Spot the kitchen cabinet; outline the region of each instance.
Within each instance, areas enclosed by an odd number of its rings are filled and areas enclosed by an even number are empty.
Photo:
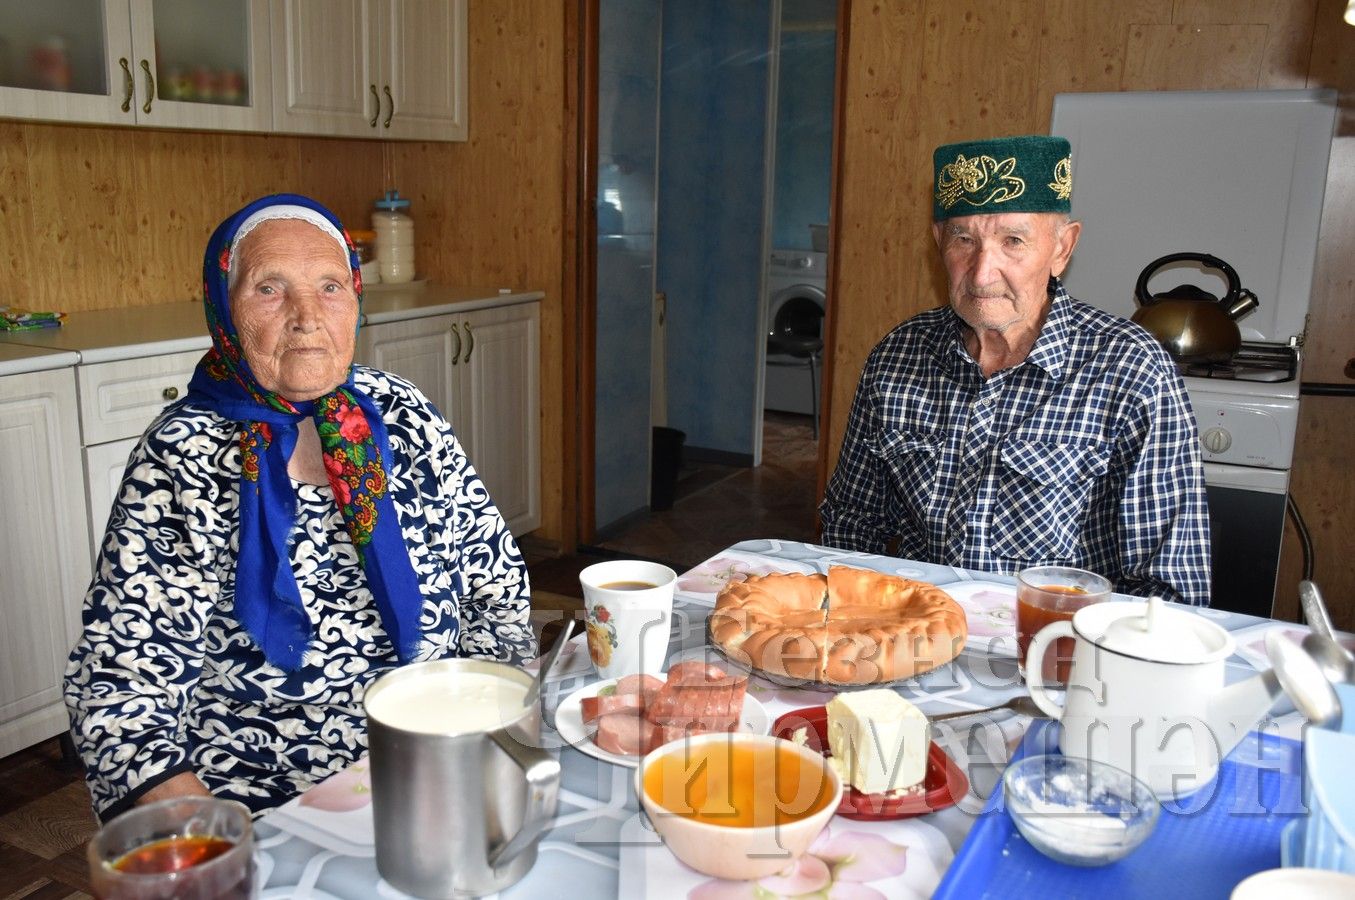
[[[263,131],[271,128],[272,104],[268,0],[45,0],[41,3],[6,3],[0,6],[0,116],[69,122],[219,130]]]
[[[83,444],[84,478],[89,512],[87,530],[90,557],[95,561],[107,526],[108,517],[130,453],[147,427],[166,405],[187,394],[188,383],[202,354],[198,349],[183,352],[139,358],[79,365],[76,369],[80,400],[79,413]]]
[[[67,367],[0,376],[0,506],[8,520],[0,551],[0,758],[68,729],[61,688],[67,657],[80,631],[80,607],[91,576],[85,529],[86,517],[74,370]]]
[[[540,477],[539,304],[531,302],[459,312],[433,314],[365,325],[359,335],[358,358],[365,364],[394,373],[415,383],[451,422],[460,442],[514,535],[520,536],[539,527],[541,518]]]
[[[467,136],[467,0],[328,0],[324,5],[304,0],[272,0],[273,129],[283,132],[420,140],[465,140]]]

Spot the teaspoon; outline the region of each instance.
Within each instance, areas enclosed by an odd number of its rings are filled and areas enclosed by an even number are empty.
[[[1355,656],[1335,639],[1329,615],[1316,584],[1308,580],[1302,580],[1299,585],[1299,594],[1305,617],[1313,631],[1302,639],[1302,646],[1317,662],[1330,682],[1335,683],[1355,682]]]
[[[534,679],[523,700],[523,707],[531,706],[537,702],[542,685],[552,670],[562,650],[571,638],[576,621],[571,617],[566,622],[554,644],[540,664]]]
[[[1004,703],[993,707],[982,709],[957,711],[928,716],[929,721],[934,722],[1006,710],[1010,710],[1022,715],[1038,718],[1049,718],[1046,714],[1039,708],[1028,694],[1022,694],[1011,698]]]

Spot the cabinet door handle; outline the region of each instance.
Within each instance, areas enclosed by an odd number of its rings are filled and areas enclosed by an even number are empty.
[[[462,346],[462,341],[456,323],[454,322],[450,325],[452,333],[456,339],[456,344],[451,359],[451,364],[456,367]]]
[[[465,355],[462,361],[469,363],[475,344],[474,336],[469,323],[465,323],[463,326],[467,337],[468,345]]]
[[[144,104],[142,108],[144,113],[151,113],[152,104],[155,94],[155,81],[148,63],[147,59],[141,59],[140,65],[146,77],[147,85],[147,96]]]
[[[369,85],[374,102],[374,112],[368,126],[375,128],[380,115],[381,107],[381,101],[374,83]]]
[[[118,59],[124,74],[124,97],[120,107],[123,112],[129,112],[133,95],[134,87],[134,79],[127,59],[124,57]]]
[[[388,105],[388,111],[385,119],[383,123],[383,127],[388,128],[390,127],[394,111],[394,107],[393,98],[390,90],[389,85],[384,85],[383,89]]]
[[[165,388],[162,392],[162,398],[167,401],[172,401],[178,398],[179,394],[178,388],[173,386]]]

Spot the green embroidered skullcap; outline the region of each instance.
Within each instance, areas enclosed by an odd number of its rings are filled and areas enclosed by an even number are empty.
[[[937,148],[934,154],[934,221],[962,216],[1014,212],[1069,212],[1072,186],[1070,143],[1064,138],[1043,135],[1029,135],[948,144]]]

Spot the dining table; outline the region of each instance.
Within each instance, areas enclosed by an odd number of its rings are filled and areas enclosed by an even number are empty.
[[[539,846],[537,862],[524,878],[497,896],[504,898],[713,898],[794,896],[806,886],[790,877],[766,879],[756,885],[718,881],[686,867],[669,852],[641,813],[634,788],[635,767],[600,758],[587,739],[570,744],[557,730],[554,714],[566,700],[598,680],[583,640],[576,636],[543,688],[544,746],[558,751],[561,768],[558,809]],[[740,541],[678,576],[671,619],[670,656],[708,645],[707,621],[720,590],[732,580],[773,573],[825,573],[830,565],[852,566],[938,585],[965,610],[968,641],[954,661],[889,686],[929,715],[995,707],[1025,692],[1016,662],[1015,577],[776,539]],[[932,739],[966,776],[967,790],[926,815],[876,820],[834,818],[809,852],[823,857],[843,890],[831,896],[902,898],[933,896],[955,862],[999,783],[1034,719],[1006,710],[932,723]],[[262,898],[396,898],[406,896],[381,880],[376,864],[367,762],[364,758],[261,817],[255,826]],[[1236,652],[1227,661],[1226,678],[1231,683],[1269,667],[1265,647],[1266,634],[1277,629],[1297,641],[1308,631],[1300,625],[1207,608],[1186,608],[1224,627],[1235,640]],[[747,690],[764,714],[763,725],[793,711],[825,704],[835,691],[818,685],[793,686],[753,675]],[[1282,696],[1257,729],[1287,740],[1300,740],[1305,721]]]

